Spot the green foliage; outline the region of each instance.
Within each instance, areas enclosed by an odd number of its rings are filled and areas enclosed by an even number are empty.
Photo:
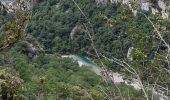
[[[132,54],[133,61],[134,60],[143,60],[145,58],[145,54],[142,52],[138,50],[135,50]]]
[[[24,98],[20,92],[22,87],[23,80],[18,77],[18,76],[11,72],[13,70],[11,70],[7,68],[1,68],[0,71],[0,98],[3,100],[9,100],[7,99],[13,100],[17,100],[21,99],[23,100]]]
[[[14,47],[0,55],[0,65],[11,67],[15,69],[19,74],[20,78],[24,80],[23,86],[24,86],[23,94],[31,100],[38,99],[53,100],[57,99],[74,100],[85,100],[89,99],[89,96],[97,100],[102,100],[107,97],[101,90],[99,87],[102,87],[105,91],[109,91],[108,95],[113,98],[120,99],[120,95],[118,90],[110,84],[106,86],[100,76],[98,76],[87,68],[79,68],[77,63],[71,59],[60,58],[59,54],[75,54],[80,55],[95,54],[91,44],[92,43],[87,32],[88,29],[93,38],[95,46],[99,54],[111,58],[113,57],[129,63],[132,68],[134,68],[139,75],[144,85],[148,83],[152,84],[156,83],[162,86],[170,86],[169,78],[169,73],[161,70],[169,68],[166,57],[167,55],[167,47],[157,38],[157,34],[149,21],[141,13],[134,17],[131,11],[125,5],[115,4],[97,5],[94,0],[75,0],[85,14],[87,18],[84,17],[72,0],[40,0],[38,5],[34,9],[32,19],[28,25],[27,32],[34,36],[18,42]],[[8,33],[0,34],[0,47],[3,47],[4,42],[7,43],[14,42],[22,35],[23,31],[17,29],[19,23],[29,19],[30,18],[26,16],[14,23],[13,19],[9,19],[4,12],[0,12],[3,15],[0,19],[0,24],[1,26],[0,31],[5,31]],[[170,42],[169,29],[169,22],[166,20],[162,20],[159,16],[155,16],[149,13],[145,14],[150,17],[167,42],[168,43]],[[139,100],[143,98],[142,94],[134,89],[123,84],[117,85],[119,86],[123,96],[127,100],[129,95],[133,99]],[[124,71],[124,69],[115,63],[101,57],[101,61],[110,69],[114,71]],[[130,47],[135,48],[131,54],[133,60],[129,61],[127,58],[127,52]],[[34,45],[35,48],[39,46],[42,44],[46,52],[39,50],[37,51],[29,45]],[[71,32],[77,25],[81,28],[73,34],[73,38],[71,38]],[[11,55],[5,59],[4,55]],[[18,91],[18,87],[13,90]],[[95,59],[96,63],[100,61]],[[19,27],[19,29],[23,29],[23,27]],[[11,41],[5,41],[9,39]],[[17,78],[13,79],[17,81]],[[9,87],[5,87],[10,89]]]
[[[90,97],[96,100],[102,100],[106,97],[107,99],[107,97],[101,90],[101,86],[103,90],[111,89],[109,90],[116,94],[114,95],[109,95],[114,98],[114,96],[118,97],[119,95],[118,91],[115,87],[113,92],[112,90],[112,86],[111,84],[106,86],[102,78],[93,72],[87,67],[83,66],[82,68],[78,67],[78,64],[74,61],[72,59],[64,58],[59,57],[58,54],[51,54],[39,55],[39,56],[34,62],[30,61],[27,55],[21,52],[18,48],[20,48],[23,46],[19,43],[17,43],[14,47],[0,55],[0,59],[4,60],[3,55],[10,55],[10,57],[13,61],[14,65],[15,70],[10,68],[11,75],[16,76],[17,76],[17,81],[19,76],[22,80],[23,78],[22,85],[22,89],[18,88],[17,88],[16,93],[18,93],[17,100],[18,100],[20,94],[22,98],[26,99],[26,97],[31,100],[38,99],[42,99],[51,100],[52,99],[80,100],[80,99],[85,100],[90,99]],[[142,96],[139,91],[135,90],[130,87],[126,87],[125,85],[122,85],[122,91],[124,91],[124,89],[130,89],[129,93],[137,93],[132,95],[131,94],[132,98],[135,94],[136,97],[142,98]],[[126,98],[127,97],[127,93],[125,91],[122,95]],[[2,65],[7,66],[8,66],[8,62],[3,62]],[[11,72],[15,72],[16,74],[16,72],[17,70],[18,75],[14,74],[11,73]],[[10,78],[9,81],[11,80],[12,81]]]
[[[127,6],[113,3],[104,5],[97,5],[94,0],[75,0],[79,6],[86,15],[87,19],[84,17],[74,3],[70,0],[61,0],[63,1],[55,0],[47,0],[41,3],[36,8],[33,14],[33,18],[29,25],[28,30],[33,36],[37,37],[38,41],[44,45],[46,51],[52,53],[56,52],[62,54],[80,54],[87,55],[87,53],[95,54],[93,49],[91,45],[91,42],[87,33],[87,29],[83,25],[88,25],[88,30],[92,36],[94,41],[94,44],[100,55],[103,55],[110,58],[114,57],[127,62],[134,68],[142,79],[143,83],[147,82],[152,83],[155,81],[156,77],[160,77],[160,70],[167,69],[167,63],[161,55],[165,56],[167,55],[166,48],[162,42],[157,38],[157,34],[154,29],[150,22],[145,18],[145,16],[139,13],[134,17],[132,13]],[[148,13],[140,11],[150,17],[150,18],[156,26],[163,36],[165,40],[169,43],[169,24],[166,20],[162,20],[160,16],[155,16],[148,12]],[[102,59],[105,65],[109,68],[115,71],[123,71],[122,67],[112,62]],[[80,32],[76,32],[73,39],[70,38],[70,34],[73,28],[78,25],[82,25]],[[133,59],[131,62],[127,58],[127,52],[130,47],[134,47],[134,51],[131,55]],[[163,72],[161,76],[168,76],[167,72]],[[169,85],[168,80],[164,80],[167,86]],[[162,84],[161,79],[158,83]],[[158,59],[162,59],[164,61],[159,61]],[[88,20],[92,23],[89,25]],[[154,78],[150,78],[153,76],[154,74]]]
[[[15,68],[19,75],[24,81],[23,86],[24,89],[22,91],[24,95],[30,99],[35,99],[40,98],[42,94],[44,99],[51,99],[49,98],[58,99],[78,99],[89,98],[86,93],[90,93],[94,99],[95,98],[102,99],[103,97],[99,90],[94,86],[101,84],[99,83],[102,81],[101,78],[94,73],[89,70],[90,69],[79,68],[77,63],[74,62],[70,59],[63,59],[54,54],[50,56],[50,54],[38,57],[36,61],[33,63],[29,62],[27,56],[18,52],[17,53],[13,47],[8,53],[9,54],[10,54],[13,59],[15,63]]]

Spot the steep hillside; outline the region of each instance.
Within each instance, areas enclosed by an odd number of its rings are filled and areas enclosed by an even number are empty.
[[[58,100],[111,100],[144,100],[169,100],[170,74],[169,58],[170,46],[169,47],[170,40],[169,5],[170,1],[152,0],[71,0],[43,0],[33,1],[37,4],[29,1],[23,4],[20,10],[17,9],[11,10],[10,5],[12,8],[19,7],[12,1],[1,0],[2,7],[1,5],[0,28],[0,67],[0,96],[4,100]],[[96,74],[93,67],[74,58],[76,55],[80,59],[96,66],[100,71]],[[115,76],[123,78],[120,82],[115,82]],[[2,46],[5,44],[10,44],[6,46]]]

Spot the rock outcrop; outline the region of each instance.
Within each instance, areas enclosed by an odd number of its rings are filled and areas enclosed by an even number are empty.
[[[111,3],[114,1],[112,0],[96,0],[97,4],[102,3],[102,4]]]
[[[17,1],[18,0],[0,0],[0,6],[6,9],[7,11],[7,12],[11,13],[9,12],[14,12],[20,5],[21,4],[23,4],[22,7],[23,10],[27,11],[31,10],[34,5],[36,0],[25,0],[21,3],[19,4]]]
[[[128,5],[131,10],[134,14],[135,16],[137,12],[139,9],[146,11],[150,11],[154,14],[159,14],[161,15],[163,19],[167,19],[170,20],[170,1],[168,0],[96,0],[98,4],[99,3],[105,3],[112,2],[116,3],[118,2],[122,4]]]

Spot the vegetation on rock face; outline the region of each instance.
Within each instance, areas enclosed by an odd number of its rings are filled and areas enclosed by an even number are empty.
[[[129,48],[133,47],[136,49],[132,55],[134,60],[131,62],[134,68],[142,69],[147,73],[153,70],[155,73],[155,70],[161,70],[154,67],[151,68],[150,66],[155,66],[153,62],[159,62],[158,67],[162,66],[162,68],[166,68],[166,62],[157,60],[161,57],[155,53],[163,55],[167,53],[166,51],[167,49],[163,44],[157,37],[157,34],[154,29],[150,22],[146,19],[144,15],[139,13],[135,18],[129,9],[124,5],[115,4],[99,5],[95,4],[95,0],[76,1],[77,3],[82,9],[89,21],[84,17],[76,6],[71,0],[55,1],[48,0],[39,4],[39,5],[34,12],[33,18],[29,25],[28,32],[30,32],[33,36],[38,37],[39,42],[43,43],[47,52],[57,52],[61,54],[69,54],[67,53],[76,54],[82,54],[87,55],[90,53],[95,54],[93,49],[91,45],[91,42],[87,33],[87,30],[84,25],[90,26],[88,31],[93,32],[93,40],[94,38],[96,48],[100,54],[110,58],[115,57],[123,60],[127,60],[127,53]],[[168,30],[168,22],[163,20],[159,16],[155,16],[147,12],[146,15],[150,16],[152,21],[157,24],[159,30],[161,31],[167,42],[169,42],[168,31],[164,30],[166,27]],[[76,25],[82,26],[81,29],[83,31],[76,31],[72,40],[70,34]],[[108,64],[110,69],[121,69],[121,67],[112,63],[113,64]],[[155,75],[159,75],[157,71]],[[91,25],[87,22],[90,21]],[[149,75],[144,75],[144,76],[151,76]],[[143,78],[143,74],[141,75]]]
[[[163,19],[159,16],[155,16],[148,12],[139,11],[135,17],[126,5],[112,3],[104,4],[96,4],[95,0],[75,0],[76,4],[71,0],[40,0],[33,10],[32,18],[28,24],[28,27],[25,26],[26,20],[28,20],[27,15],[17,14],[19,19],[22,15],[22,20],[12,18],[11,15],[2,10],[0,13],[0,32],[0,47],[5,48],[10,46],[11,48],[0,52],[0,66],[4,66],[0,70],[0,99],[7,100],[9,99],[14,100],[23,100],[27,99],[34,100],[77,100],[89,100],[87,99],[101,100],[114,98],[115,99],[130,99],[137,100],[145,98],[142,92],[124,84],[114,84],[110,81],[106,84],[104,79],[85,67],[79,68],[77,63],[71,59],[60,58],[60,55],[65,54],[73,54],[89,56],[100,66],[103,66],[98,62],[102,62],[109,70],[118,71],[124,75],[126,79],[134,79],[139,78],[144,87],[151,89],[157,85],[165,88],[170,86],[169,73],[169,51],[167,47],[157,34],[157,31],[160,31],[163,38],[168,44],[170,43],[169,32],[169,22]],[[100,60],[95,56],[96,52],[93,47],[94,45],[101,58]],[[25,33],[25,28],[27,28],[27,36],[23,39],[21,33]],[[132,59],[127,59],[127,53],[129,52],[129,48],[133,48],[129,55]],[[126,70],[125,66],[130,66],[131,72]],[[153,94],[147,93],[149,99],[151,99]],[[109,59],[117,59],[121,62],[116,62]],[[146,18],[148,15],[153,24]],[[82,10],[85,16],[81,13],[80,9]],[[90,33],[92,39],[88,37]],[[77,4],[81,8],[77,8]],[[137,75],[132,73],[137,73]]]
[[[1,37],[0,46],[0,50],[1,50],[5,49],[9,47],[18,41],[18,39],[19,39],[24,36],[26,27],[26,23],[30,18],[31,11],[27,10],[27,5],[24,5],[29,1],[17,1],[16,4],[17,6],[14,8],[9,7],[9,8],[5,6],[0,4],[1,8],[0,7],[1,13],[5,15],[6,13],[11,11],[12,10],[10,18],[6,18],[2,17],[1,20],[1,25],[3,25],[3,27],[1,27],[1,32],[0,36],[1,35],[0,39]],[[6,17],[8,16],[7,14]]]

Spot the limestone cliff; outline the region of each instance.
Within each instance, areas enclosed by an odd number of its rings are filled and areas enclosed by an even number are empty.
[[[168,0],[135,0],[137,1],[133,0],[122,0],[122,4],[127,4],[131,10],[135,13],[134,11],[138,10],[139,9],[146,11],[150,11],[154,14],[158,14],[157,13],[161,15],[163,19],[168,19],[169,21],[170,17],[170,1]]]
[[[161,15],[163,19],[167,19],[170,20],[170,1],[168,0],[96,0],[96,3],[100,3],[104,4],[109,3],[118,3],[118,2],[122,4],[128,5],[129,6],[129,10],[130,8],[134,14],[135,16],[137,12],[140,9],[146,11],[150,11],[154,14],[159,14]]]

